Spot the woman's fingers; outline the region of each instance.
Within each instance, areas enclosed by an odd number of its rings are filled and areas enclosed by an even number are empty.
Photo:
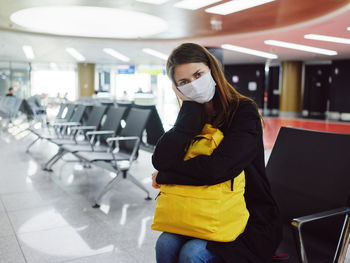
[[[152,174],[152,187],[156,189],[159,189],[160,188],[160,184],[157,184],[156,180],[157,174],[158,176],[158,172],[156,169]]]

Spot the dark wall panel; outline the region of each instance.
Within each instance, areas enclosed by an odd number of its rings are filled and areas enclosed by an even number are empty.
[[[332,62],[331,73],[332,81],[330,87],[330,111],[350,113],[350,60],[336,60]]]
[[[225,74],[228,80],[240,93],[253,99],[258,104],[259,108],[263,108],[264,102],[265,80],[265,64],[250,64],[248,65],[225,65]]]
[[[279,109],[279,96],[280,98],[279,91],[279,85],[280,71],[280,67],[278,66],[273,66],[269,68],[268,83],[268,93],[267,108],[270,109]]]
[[[308,110],[309,114],[309,117],[313,117],[324,116],[327,109],[327,101],[329,98],[330,81],[331,68],[331,64],[327,65],[306,65],[305,68],[304,96],[303,109]]]

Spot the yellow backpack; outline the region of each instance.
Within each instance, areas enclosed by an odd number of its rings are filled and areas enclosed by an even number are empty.
[[[218,184],[209,186],[165,185],[161,185],[160,192],[157,201],[153,222],[151,228],[155,230],[184,235],[202,239],[223,242],[229,242],[235,240],[245,229],[249,216],[244,197],[245,185],[245,175],[243,170],[238,176],[233,179],[233,186],[231,180]],[[202,130],[201,134],[197,135],[192,142],[187,151],[184,160],[187,160],[198,155],[211,155],[214,149],[218,147],[223,138],[223,134],[219,129],[213,128],[210,124],[206,124]]]

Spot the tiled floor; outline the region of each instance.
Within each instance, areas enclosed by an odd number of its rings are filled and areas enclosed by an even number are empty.
[[[53,167],[54,172],[50,173],[42,171],[40,166],[48,160],[57,147],[47,141],[42,141],[33,146],[30,154],[25,153],[25,149],[35,136],[23,133],[18,136],[14,136],[10,133],[0,132],[0,263],[8,263],[25,262],[32,263],[56,262],[89,263],[95,262],[150,263],[155,262],[154,245],[159,233],[150,229],[155,204],[155,200],[149,201],[144,200],[145,194],[127,180],[123,180],[108,194],[103,198],[101,209],[93,209],[94,199],[113,174],[96,167],[85,169],[77,162],[60,161]],[[131,172],[137,178],[150,190],[151,196],[155,197],[158,191],[152,189],[150,177],[153,170],[150,160],[151,154],[141,150],[140,155]],[[65,160],[74,160],[73,156],[66,155]],[[270,150],[265,152],[268,158]]]
[[[13,135],[2,131],[0,139],[0,263],[26,262],[30,263],[53,262],[72,262],[76,263],[89,262],[121,262],[125,263],[154,262],[154,245],[159,233],[150,229],[154,209],[155,201],[145,201],[145,193],[126,180],[122,180],[102,201],[101,209],[93,209],[94,198],[113,175],[109,172],[96,167],[85,169],[77,162],[69,162],[59,161],[54,167],[54,173],[43,172],[40,167],[51,155],[57,147],[45,141],[37,143],[32,149],[31,154],[25,154],[26,147],[34,137],[30,135],[16,139]],[[142,151],[131,173],[140,180],[151,192],[151,196],[155,197],[157,191],[152,189],[150,177],[152,172],[150,160],[152,154]],[[67,155],[65,159],[74,159],[74,157]]]

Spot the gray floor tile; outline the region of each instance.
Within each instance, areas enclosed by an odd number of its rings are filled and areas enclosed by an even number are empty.
[[[5,209],[2,203],[1,196],[0,194],[0,213],[4,211],[5,211]]]
[[[106,253],[87,257],[76,259],[75,260],[63,261],[66,263],[97,263],[101,262],[106,263],[137,263],[136,259],[129,254],[128,252],[119,250],[117,250],[110,253]]]
[[[71,201],[69,196],[62,190],[58,188],[54,188],[50,190],[46,189],[38,189],[35,191],[18,193],[4,194],[2,196],[3,203],[7,211],[13,211],[27,209],[35,208],[45,206],[52,204],[61,202],[65,202],[70,203]]]
[[[25,262],[24,258],[17,241],[15,237],[16,236],[9,236],[5,237],[0,237],[0,259],[1,263],[25,263]]]
[[[123,251],[128,247],[108,225],[104,224],[92,224],[83,226],[81,228],[75,229],[68,227],[57,228],[45,231],[41,231],[21,234],[18,235],[19,240],[28,263],[55,262],[59,262],[105,253],[109,253],[119,249]]]
[[[10,236],[14,235],[14,231],[6,213],[4,212],[0,212],[0,237],[3,237]]]
[[[54,228],[68,226],[69,224],[62,216],[59,212],[57,212],[53,206],[42,207],[38,208],[22,210],[19,211],[9,212],[9,216],[11,221],[14,226],[16,233],[23,233],[32,232],[51,229]]]
[[[151,245],[146,245],[140,248],[134,250],[134,252],[131,256],[134,258],[134,262],[145,263],[143,262],[152,263],[156,263],[155,256],[155,251],[154,244],[149,244]]]
[[[50,229],[58,227],[71,226],[75,228],[91,224],[98,222],[98,211],[92,208],[89,202],[80,198],[68,196],[62,200],[53,203],[49,205],[36,208],[12,211],[7,212],[17,233],[22,233],[38,231]]]

